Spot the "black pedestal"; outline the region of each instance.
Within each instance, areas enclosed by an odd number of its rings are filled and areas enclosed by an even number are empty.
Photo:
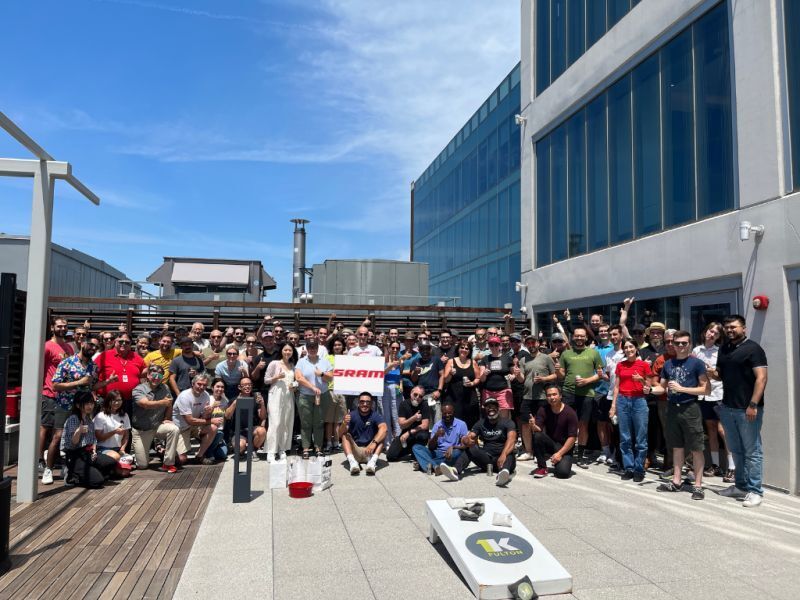
[[[238,442],[240,434],[240,426],[242,422],[252,424],[255,407],[255,401],[253,397],[239,397],[236,402],[234,437],[233,439],[234,447],[233,501],[235,503],[250,502],[252,497],[251,492],[252,462],[253,442],[252,438],[253,432],[253,426],[247,427],[246,469],[243,473],[239,470],[240,460]]]
[[[10,515],[11,493],[11,479],[5,476],[0,483],[0,575],[6,573],[10,568],[9,544],[10,538]]]

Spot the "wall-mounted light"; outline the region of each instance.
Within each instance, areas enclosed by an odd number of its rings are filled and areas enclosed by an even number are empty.
[[[527,118],[519,114],[515,114],[515,122],[517,126],[524,126],[527,122]]]
[[[523,290],[527,290],[528,284],[526,284],[522,283],[518,281],[516,282],[515,283],[515,290],[518,294],[519,293]]]
[[[739,224],[739,233],[740,241],[744,242],[750,239],[750,234],[751,232],[755,234],[757,238],[763,237],[765,230],[765,225],[752,225],[750,221],[741,221]]]

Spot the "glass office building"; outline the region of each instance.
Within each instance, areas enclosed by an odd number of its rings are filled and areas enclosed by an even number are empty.
[[[432,301],[443,301],[464,306],[501,306],[510,302],[518,309],[519,296],[514,289],[520,275],[520,131],[514,119],[520,109],[520,69],[517,65],[412,185],[412,260],[429,263],[429,291]]]

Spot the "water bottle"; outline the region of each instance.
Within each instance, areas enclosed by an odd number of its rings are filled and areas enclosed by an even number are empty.
[[[433,474],[433,468],[431,463],[430,462],[427,466],[427,473],[429,476]]]
[[[617,426],[618,424],[618,417],[616,414],[611,417],[611,421],[614,426]]]
[[[492,476],[493,474],[493,463],[490,462],[487,466],[486,469],[487,476]]]

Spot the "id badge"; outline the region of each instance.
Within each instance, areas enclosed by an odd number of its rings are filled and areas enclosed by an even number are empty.
[[[121,380],[123,383],[127,383],[128,381],[128,376],[127,374],[123,374]]]

